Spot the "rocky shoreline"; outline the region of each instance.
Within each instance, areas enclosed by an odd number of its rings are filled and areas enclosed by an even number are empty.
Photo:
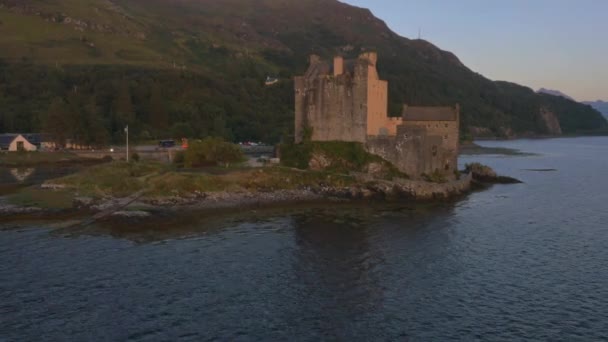
[[[227,191],[194,193],[186,196],[158,197],[143,197],[133,201],[121,208],[121,203],[124,199],[110,197],[97,199],[82,197],[74,197],[73,208],[61,211],[32,207],[21,207],[10,204],[0,199],[0,216],[45,215],[72,213],[108,213],[103,218],[118,217],[139,219],[152,217],[157,213],[183,211],[241,210],[245,208],[258,208],[270,206],[326,201],[333,202],[341,202],[361,200],[414,200],[421,201],[444,200],[465,194],[471,191],[473,182],[473,174],[463,174],[460,179],[442,183],[434,183],[423,181],[401,179],[392,181],[371,180],[362,175],[360,181],[357,185],[346,187],[329,187],[307,188],[292,190],[282,190],[250,192],[246,191],[234,192]],[[49,191],[55,190],[47,185],[41,185]]]

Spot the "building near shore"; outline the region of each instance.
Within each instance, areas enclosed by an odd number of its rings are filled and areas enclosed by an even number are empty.
[[[39,146],[40,141],[37,135],[31,134],[12,134],[0,134],[0,150],[11,151],[35,151],[39,149],[40,145]]]
[[[345,141],[362,143],[370,153],[378,155],[391,162],[403,172],[416,179],[424,175],[439,174],[449,177],[453,176],[457,168],[457,162],[459,138],[459,119],[460,109],[458,105],[439,107],[416,107],[404,105],[401,117],[388,117],[388,82],[379,78],[376,66],[378,58],[376,52],[365,52],[355,59],[347,60],[340,56],[334,57],[333,63],[329,63],[314,54],[310,57],[308,69],[304,75],[295,77],[295,140],[300,143],[307,134],[312,141]]]

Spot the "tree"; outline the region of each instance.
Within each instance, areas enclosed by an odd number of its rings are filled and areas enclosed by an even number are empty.
[[[150,122],[151,125],[159,134],[167,130],[169,124],[167,111],[162,93],[161,88],[158,83],[154,83],[151,88],[150,98],[149,102]]]
[[[117,92],[112,107],[113,117],[115,125],[112,127],[115,132],[119,132],[122,134],[124,126],[135,123],[135,114],[134,110],[130,91],[128,83],[126,81],[122,81],[117,87]]]
[[[57,97],[53,99],[43,123],[43,132],[49,134],[53,142],[58,146],[65,146],[68,135],[68,110],[66,104],[62,98]]]
[[[86,138],[85,143],[90,146],[95,146],[99,147],[105,145],[108,140],[108,132],[105,126],[104,122],[99,106],[97,105],[96,98],[92,96],[88,100],[84,107],[84,112],[86,124]]]
[[[88,133],[87,130],[87,125],[86,118],[83,114],[84,98],[79,92],[77,86],[67,95],[67,103],[65,116],[67,123],[67,136],[74,145],[84,145]]]
[[[190,138],[194,137],[194,131],[192,127],[189,123],[183,122],[178,122],[172,126],[171,131],[172,137],[177,139],[184,138]]]

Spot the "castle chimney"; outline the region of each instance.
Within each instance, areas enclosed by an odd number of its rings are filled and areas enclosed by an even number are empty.
[[[335,57],[334,58],[334,76],[342,75],[344,72],[344,60],[342,56],[337,56]]]

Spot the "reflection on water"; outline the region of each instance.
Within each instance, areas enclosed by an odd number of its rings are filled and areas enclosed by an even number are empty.
[[[12,224],[0,232],[0,258],[12,261],[0,263],[0,336],[9,340],[98,340],[407,340],[437,341],[458,340],[509,340],[598,341],[608,339],[607,317],[608,307],[608,209],[608,184],[600,171],[608,166],[608,138],[581,138],[531,141],[487,142],[491,146],[516,148],[538,154],[533,156],[469,156],[461,162],[479,161],[491,165],[501,173],[522,179],[525,184],[499,185],[454,202],[423,205],[393,204],[316,205],[208,217],[196,214],[163,217],[150,224],[101,224],[79,232],[56,231],[33,224]]]
[[[10,173],[14,178],[16,182],[21,183],[25,182],[35,171],[35,169],[33,168],[12,168],[11,170],[10,168]]]
[[[79,167],[75,166],[43,166],[39,167],[13,168],[0,167],[0,196],[6,192],[14,191],[20,187],[41,184],[47,180],[62,177],[73,173],[79,170]],[[7,191],[3,191],[4,188]]]

